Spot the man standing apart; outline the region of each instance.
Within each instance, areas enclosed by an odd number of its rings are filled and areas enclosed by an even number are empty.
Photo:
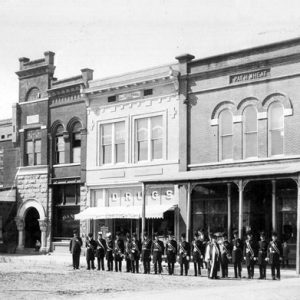
[[[98,267],[97,270],[100,270],[100,266],[103,271],[104,271],[104,259],[106,251],[106,243],[105,239],[102,238],[102,231],[98,232],[97,247],[96,253],[97,259],[97,263]]]
[[[82,239],[78,236],[78,232],[77,230],[73,230],[73,238],[71,239],[69,249],[70,249],[70,253],[72,253],[73,269],[79,269],[80,255],[82,243]]]
[[[276,271],[276,276],[279,281],[280,279],[280,262],[282,259],[282,248],[281,244],[278,240],[277,234],[278,233],[274,232],[272,234],[272,241],[270,241],[268,248],[268,254],[269,262],[271,266],[272,279],[275,280],[276,280],[275,275],[275,269]]]

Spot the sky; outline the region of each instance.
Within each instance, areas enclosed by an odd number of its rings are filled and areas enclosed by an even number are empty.
[[[33,60],[42,58],[45,51],[55,51],[55,77],[62,79],[80,74],[81,68],[90,68],[94,70],[94,80],[109,76],[174,62],[176,56],[188,52],[199,58],[224,53],[292,38],[300,37],[300,0],[150,0],[0,0],[0,32],[1,36],[0,51],[0,119],[11,117],[11,105],[18,101],[18,79],[15,72],[19,69],[19,57],[27,57]]]

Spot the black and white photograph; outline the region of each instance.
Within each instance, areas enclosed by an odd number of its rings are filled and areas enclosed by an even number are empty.
[[[217,300],[300,300],[300,2],[295,0],[92,0],[0,0],[0,300],[47,300],[90,299],[131,300],[166,299],[179,300],[194,299]]]

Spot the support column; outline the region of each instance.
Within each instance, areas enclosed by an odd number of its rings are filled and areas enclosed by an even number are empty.
[[[243,220],[243,189],[243,180],[239,180],[238,184],[239,192],[239,215],[238,226],[239,238],[242,238],[242,234]]]
[[[141,241],[143,241],[145,230],[145,223],[146,207],[145,209],[146,203],[146,192],[145,183],[142,183],[142,228],[141,237]]]
[[[190,241],[191,223],[191,184],[190,181],[187,185],[187,207],[186,214],[187,212],[186,223],[186,237],[188,242]]]
[[[231,241],[231,233],[232,229],[231,222],[231,183],[227,183],[227,205],[228,210],[227,215],[228,213],[227,218],[228,219],[227,221],[228,225],[227,223],[228,240]]]
[[[297,226],[296,245],[296,274],[299,275],[300,275],[300,174],[298,174],[297,191]]]
[[[276,209],[276,180],[272,180],[272,229],[273,231],[277,231],[277,226]]]
[[[41,232],[41,245],[40,252],[47,252],[47,242],[46,237],[47,239],[47,234],[48,220],[46,219],[38,219]]]
[[[24,248],[24,238],[25,240],[24,231],[25,223],[23,218],[19,217],[16,217],[15,220],[18,232],[18,244],[17,249],[19,250],[23,250]]]

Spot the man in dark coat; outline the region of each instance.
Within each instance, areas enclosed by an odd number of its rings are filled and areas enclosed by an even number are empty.
[[[97,247],[97,243],[93,238],[93,234],[91,233],[88,234],[88,238],[86,241],[86,256],[87,266],[87,270],[89,270],[92,268],[94,271],[95,267],[94,263],[95,257],[95,252]]]
[[[168,266],[168,269],[169,275],[173,275],[174,273],[174,266],[176,261],[177,251],[177,243],[173,236],[171,232],[169,232],[168,238],[165,249]]]
[[[203,261],[203,255],[202,251],[203,245],[201,240],[200,240],[197,232],[195,232],[194,237],[194,239],[192,243],[192,254],[194,266],[194,275],[197,276],[197,272],[201,277],[201,268]]]
[[[135,233],[132,235],[132,239],[130,245],[130,253],[131,265],[131,269],[132,273],[139,273],[139,261],[140,257],[141,247],[139,240],[138,241],[137,236]]]
[[[232,252],[231,245],[227,238],[227,233],[226,235],[224,232],[222,241],[220,245],[221,255],[221,264],[222,278],[228,278],[228,265],[232,257],[231,250]]]
[[[78,236],[78,234],[77,230],[74,230],[73,233],[73,237],[70,242],[69,248],[70,252],[72,255],[73,269],[79,269],[80,259],[80,255],[82,243],[82,239]]]
[[[131,250],[131,238],[129,233],[126,234],[125,250],[125,254],[124,252],[126,264],[126,271],[127,273],[132,271],[131,264],[131,256],[130,258]]]
[[[122,262],[124,255],[125,246],[124,245],[124,241],[120,238],[120,234],[118,231],[116,234],[116,237],[114,245],[114,251],[115,267],[115,271],[118,272],[122,272]]]
[[[183,273],[183,267],[185,271],[185,276],[187,276],[189,267],[190,255],[191,250],[190,243],[186,241],[186,235],[187,234],[183,233],[181,235],[181,240],[178,247],[179,258],[180,270],[180,274],[182,277]]]
[[[98,267],[97,270],[100,270],[100,266],[103,271],[104,271],[104,259],[106,251],[106,247],[107,248],[105,239],[103,239],[101,230],[100,232],[98,232],[97,246],[96,252],[97,262]]]
[[[254,275],[254,267],[257,260],[258,249],[256,241],[254,240],[252,231],[249,231],[245,234],[247,234],[247,238],[245,242],[244,247],[243,255],[246,262],[247,269],[248,273],[248,279],[253,279]]]
[[[266,262],[267,257],[268,247],[268,243],[265,238],[265,234],[266,233],[262,232],[260,234],[260,240],[258,246],[258,263],[259,267],[260,275],[259,279],[266,279],[266,272],[267,260]]]
[[[112,238],[111,233],[107,233],[107,237],[106,246],[107,246],[106,251],[107,269],[107,271],[113,271],[113,256],[114,244]]]
[[[272,235],[272,239],[269,244],[268,247],[268,259],[271,266],[271,269],[272,279],[275,280],[277,279],[280,280],[280,263],[282,259],[282,246],[280,242],[278,241],[278,237],[276,232],[273,232]],[[276,278],[275,275],[275,269],[276,271]]]
[[[153,259],[154,269],[155,274],[157,274],[157,271],[160,275],[162,272],[162,258],[164,251],[164,246],[163,242],[159,240],[159,236],[158,233],[155,233],[154,235],[154,239],[152,245],[151,251]]]
[[[152,241],[148,236],[148,235],[145,231],[144,236],[144,237],[142,245],[142,255],[141,259],[143,263],[144,270],[144,274],[150,274],[150,265],[151,257]]]
[[[235,278],[241,278],[242,267],[243,253],[243,244],[240,238],[238,238],[238,232],[236,229],[233,233],[234,239],[233,237],[232,244],[232,262],[234,266],[234,270]]]

